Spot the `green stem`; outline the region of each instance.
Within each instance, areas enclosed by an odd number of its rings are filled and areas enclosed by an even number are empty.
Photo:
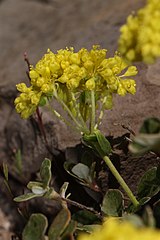
[[[91,91],[91,135],[94,131],[95,123],[95,93],[92,89]]]
[[[59,112],[57,112],[49,103],[48,108],[51,113],[52,113],[58,118],[62,121],[68,126],[72,128],[73,130],[77,130],[77,131],[79,130],[75,127],[77,126],[75,126],[68,121],[63,117],[62,116]]]
[[[82,125],[84,129],[86,134],[89,134],[89,130],[80,112],[79,107],[76,101],[76,99],[74,93],[71,93],[72,99],[74,106],[74,107],[76,110],[78,119],[80,120],[81,124]]]
[[[80,134],[88,133],[89,131],[86,125],[82,124],[82,120],[81,123],[78,121],[76,117],[75,118],[73,114],[72,113],[72,112],[69,108],[61,98],[60,99],[57,93],[56,87],[55,85],[54,92],[54,96],[57,101],[61,104],[64,109],[68,114],[75,124],[76,125],[76,129],[82,133]]]
[[[73,115],[69,108],[68,107],[63,101],[64,100],[62,100],[57,96],[55,94],[55,97],[57,100],[62,106],[65,110],[66,112],[67,110],[68,114],[73,121],[77,127],[79,130],[80,128],[80,131],[84,132],[81,125],[76,119]]]
[[[117,170],[111,161],[108,156],[104,156],[103,159],[111,171],[113,175],[114,175],[117,180],[128,196],[132,202],[135,207],[136,207],[140,204],[139,203],[136,198],[133,194],[132,192],[121,176],[118,172]]]
[[[96,128],[97,128],[101,125],[103,116],[104,115],[105,105],[104,107],[107,97],[105,96],[102,102],[102,104],[99,116],[96,124]]]

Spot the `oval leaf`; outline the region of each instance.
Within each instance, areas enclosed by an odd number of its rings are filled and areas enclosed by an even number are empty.
[[[142,177],[138,186],[138,194],[137,194],[139,199],[146,197],[151,197],[158,193],[160,190],[160,173],[159,168],[155,167],[149,169]]]
[[[44,189],[45,188],[49,185],[51,178],[52,174],[51,173],[51,161],[49,159],[45,158],[41,165],[40,174],[43,184]]]
[[[160,153],[160,133],[156,134],[140,134],[135,137],[134,136],[133,142],[129,144],[129,150],[134,154],[138,154],[140,155],[145,153],[149,151],[154,151],[156,153]]]
[[[156,118],[149,118],[145,120],[144,120],[143,124],[140,129],[140,133],[146,133],[151,134],[156,133],[160,133],[160,119]]]
[[[81,163],[79,163],[73,167],[72,170],[73,173],[80,178],[86,180],[88,183],[89,178],[89,174],[90,170],[89,167]]]
[[[108,155],[110,154],[112,149],[111,150],[111,146],[109,142],[102,133],[98,130],[97,131],[96,129],[95,134],[97,138],[98,144],[99,142],[100,147],[103,152],[103,155]]]
[[[105,195],[103,199],[101,210],[108,216],[119,217],[117,216],[122,216],[123,204],[123,197],[122,193],[118,190],[112,189],[114,190],[110,189]]]
[[[72,219],[76,221],[82,225],[91,225],[95,223],[99,222],[99,220],[97,216],[91,212],[90,212],[86,210],[79,210],[79,211],[75,213],[72,215]]]
[[[22,240],[45,240],[45,234],[48,224],[47,218],[42,214],[38,214],[40,213],[36,214],[32,214],[28,222],[23,231],[22,236]]]
[[[43,187],[43,183],[39,182],[31,181],[27,184],[27,188],[31,190],[33,189],[31,188],[38,187]]]
[[[38,195],[34,193],[29,193],[22,195],[14,198],[13,200],[17,202],[21,202],[29,200],[34,198],[43,196],[43,194],[39,195],[41,194]]]
[[[55,218],[51,225],[49,229],[48,236],[49,240],[55,240],[59,239],[59,238],[64,231],[68,225],[71,219],[70,211],[66,208],[63,208],[58,214]]]

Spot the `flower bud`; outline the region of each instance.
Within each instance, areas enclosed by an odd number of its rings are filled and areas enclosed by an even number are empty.
[[[94,90],[95,88],[95,82],[94,78],[89,78],[91,79],[87,80],[85,86],[87,90]]]

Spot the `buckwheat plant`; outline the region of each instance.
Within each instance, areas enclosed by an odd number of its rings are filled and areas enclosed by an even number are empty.
[[[39,107],[46,105],[58,118],[74,128],[81,133],[83,142],[96,151],[102,157],[129,197],[135,206],[138,206],[138,202],[127,185],[119,174],[109,158],[109,154],[111,153],[111,146],[107,140],[100,131],[99,127],[102,121],[104,111],[113,107],[113,95],[117,94],[124,97],[127,93],[135,94],[136,90],[136,82],[131,78],[137,74],[137,70],[135,66],[129,66],[117,52],[113,57],[109,58],[106,57],[107,50],[106,50],[95,44],[90,51],[84,48],[81,49],[76,53],[73,48],[60,49],[57,53],[54,53],[50,50],[48,50],[41,60],[35,66],[30,66],[29,76],[31,77],[30,86],[26,86],[25,82],[17,85],[17,90],[22,93],[15,99],[15,106],[18,113],[25,119],[29,118],[36,110]],[[57,101],[63,108],[68,115],[70,120],[53,107],[52,101]]]

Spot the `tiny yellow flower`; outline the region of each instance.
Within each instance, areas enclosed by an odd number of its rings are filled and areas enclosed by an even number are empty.
[[[121,27],[120,31],[121,33],[119,41],[119,50],[124,57],[131,62],[136,61],[143,61],[146,63],[152,63],[157,59],[155,58],[160,57],[160,5],[160,1],[158,0],[148,0],[146,6],[138,11],[136,15],[130,15],[127,19],[127,23]]]
[[[83,234],[78,237],[78,240],[160,240],[160,231],[150,228],[143,227],[139,228],[134,226],[130,223],[126,221],[125,222],[121,222],[113,218],[110,218],[104,222],[104,224],[97,229],[92,233],[90,235],[88,234]]]
[[[36,91],[31,87],[27,88],[25,84],[23,83],[17,85],[17,89],[22,93],[15,99],[14,104],[15,102],[15,107],[17,112],[20,113],[21,117],[26,119],[27,118],[31,116],[36,110],[40,101],[40,100],[42,93],[43,92]]]
[[[39,104],[41,99],[46,98],[50,101],[52,97],[63,100],[74,116],[75,114],[72,105],[79,104],[78,109],[82,109],[86,118],[88,109],[84,108],[90,105],[87,95],[91,91],[95,91],[96,101],[95,105],[97,105],[97,101],[103,102],[104,97],[106,97],[104,109],[109,109],[113,106],[112,99],[113,94],[118,94],[122,96],[126,95],[127,93],[134,94],[135,92],[135,81],[129,77],[136,75],[137,71],[136,67],[128,65],[117,52],[113,58],[106,58],[107,49],[100,49],[100,46],[94,45],[90,51],[84,48],[75,53],[73,48],[60,49],[57,53],[54,53],[50,50],[39,60],[35,66],[30,66],[30,70],[29,75],[31,80],[29,88],[23,83],[17,85],[18,91],[22,93],[20,95],[15,101],[16,109],[18,113],[20,113],[23,118],[27,118],[35,111]],[[87,105],[83,108],[81,104],[86,104],[87,100]],[[81,101],[85,95],[85,102]]]
[[[85,86],[87,90],[94,90],[95,88],[95,79],[93,78],[89,78],[91,79],[87,80]]]
[[[72,89],[70,90],[75,89],[79,86],[79,79],[77,78],[72,78],[68,80],[66,85],[68,89]]]

